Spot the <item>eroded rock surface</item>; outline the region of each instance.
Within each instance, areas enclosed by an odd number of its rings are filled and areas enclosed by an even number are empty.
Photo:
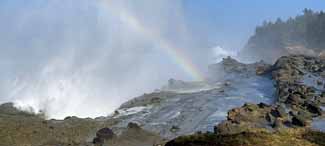
[[[227,113],[230,109],[241,106],[246,103],[258,103],[262,102],[272,104],[275,98],[274,97],[275,90],[274,83],[271,78],[271,74],[265,74],[260,72],[261,75],[257,75],[256,70],[262,66],[265,73],[271,67],[262,62],[251,64],[243,64],[231,58],[226,58],[220,63],[210,66],[210,79],[203,82],[187,82],[174,80],[170,80],[168,86],[157,92],[141,96],[123,104],[112,118],[121,119],[121,122],[116,127],[124,127],[130,122],[138,122],[144,129],[157,133],[163,137],[168,139],[200,131],[204,132],[208,131],[213,132],[214,126],[226,119]]]
[[[267,141],[269,136],[276,140],[277,138],[281,139],[287,136],[279,133],[286,131],[295,131],[299,126],[306,130],[312,127],[317,130],[324,130],[320,127],[325,124],[323,119],[324,111],[324,99],[325,92],[324,79],[323,75],[325,70],[325,61],[318,58],[302,56],[286,56],[279,59],[273,66],[262,69],[257,68],[256,74],[272,74],[272,78],[275,82],[277,99],[274,103],[270,104],[261,103],[259,104],[246,104],[241,107],[232,109],[228,113],[227,119],[215,127],[214,133],[198,134],[187,137],[181,137],[167,143],[167,146],[183,146],[188,145],[201,146],[210,145],[214,146],[229,145],[242,145],[246,146],[257,145],[270,145],[274,146],[283,145],[325,145],[325,137],[324,133],[311,130],[297,137],[300,132],[291,135],[291,140],[287,139],[283,139],[283,141]],[[253,129],[262,129],[263,132],[249,132]],[[271,135],[264,137],[260,137],[265,132]],[[291,141],[295,137],[298,138],[297,141]],[[248,137],[255,137],[255,140]]]

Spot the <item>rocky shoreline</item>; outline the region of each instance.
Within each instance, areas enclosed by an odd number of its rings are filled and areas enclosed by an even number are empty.
[[[167,91],[159,91],[136,98],[124,104],[111,116],[92,119],[83,119],[75,117],[68,117],[63,120],[45,120],[42,115],[36,115],[18,110],[11,104],[4,104],[0,106],[0,146],[93,146],[150,146],[154,145],[179,146],[251,146],[255,145],[276,146],[288,145],[315,146],[325,146],[325,133],[318,131],[312,130],[313,120],[324,118],[325,94],[325,60],[315,57],[299,56],[280,57],[274,65],[269,65],[263,62],[251,64],[242,64],[231,58],[226,59],[220,64],[210,66],[213,71],[208,84],[198,83],[187,83],[173,80],[169,81],[181,89],[185,86],[187,92]],[[240,90],[242,84],[256,88],[263,85],[248,84],[253,81],[268,82],[268,78],[274,82],[276,90],[271,89],[268,85],[264,87],[269,89],[261,93],[275,92],[276,101],[270,102],[268,98],[262,99],[256,97],[244,100],[235,96],[234,90]],[[234,101],[242,100],[236,104],[248,102],[241,107],[226,107],[230,109],[226,117],[222,114],[218,117],[213,117],[215,110],[220,110],[218,103],[229,100]],[[204,131],[200,132],[202,125],[208,126],[219,120],[212,131]],[[224,80],[221,86],[214,81],[217,77]],[[198,130],[196,134],[185,136],[180,135],[189,134]],[[200,86],[204,86],[204,90],[196,90]],[[249,103],[258,100],[264,103]],[[236,80],[228,80],[229,75]],[[244,96],[255,96],[249,93]],[[213,122],[206,120],[212,117]],[[223,100],[224,96],[230,96]],[[170,114],[170,110],[176,114]],[[217,72],[221,70],[225,72]],[[215,102],[214,104],[206,104]]]
[[[241,107],[230,110],[228,113],[227,119],[215,127],[214,133],[197,134],[192,136],[178,138],[167,143],[166,146],[184,146],[188,145],[195,146],[219,146],[224,145],[228,146],[237,145],[243,145],[245,146],[256,145],[317,145],[321,146],[325,145],[325,135],[324,133],[311,130],[311,124],[314,118],[323,118],[324,114],[323,109],[325,96],[324,85],[325,61],[318,58],[302,56],[287,56],[279,58],[277,62],[272,66],[258,69],[256,73],[263,74],[272,74],[272,77],[276,84],[277,101],[273,105],[268,105],[263,103],[257,104],[250,104],[248,103]],[[272,140],[281,140],[281,135],[286,136],[290,135],[291,140],[287,139],[272,143],[271,137],[275,138]],[[312,83],[307,83],[306,80],[312,78]],[[223,142],[228,141],[228,143]]]

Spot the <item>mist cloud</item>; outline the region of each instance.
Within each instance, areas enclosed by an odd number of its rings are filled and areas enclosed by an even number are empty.
[[[50,118],[62,118],[73,115],[84,117],[106,116],[122,103],[135,96],[158,88],[170,78],[175,78],[188,80],[192,79],[173,61],[155,39],[136,29],[122,19],[121,15],[127,13],[130,17],[139,21],[144,28],[159,35],[159,39],[164,39],[176,46],[188,55],[194,63],[202,69],[208,60],[206,56],[210,52],[196,48],[186,24],[182,9],[182,1],[166,0],[143,0],[139,1],[123,0],[51,0],[47,1],[37,0],[25,1],[1,1],[0,18],[2,22],[0,26],[0,65],[1,69],[0,78],[0,102],[14,101],[17,106],[25,108],[31,106],[36,112],[40,110],[45,111]]]

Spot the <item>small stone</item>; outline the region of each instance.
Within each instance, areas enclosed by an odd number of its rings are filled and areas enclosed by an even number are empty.
[[[228,81],[227,81],[223,84],[228,87],[229,86],[232,84]]]
[[[317,80],[317,85],[320,85],[318,86],[323,85],[323,82],[321,80]]]
[[[266,108],[271,106],[262,102],[258,104],[258,107],[261,108]]]
[[[174,126],[171,127],[170,131],[174,133],[180,130],[180,128],[179,127],[174,125]]]
[[[276,117],[274,117],[271,113],[267,113],[266,116],[266,120],[271,123],[273,123],[271,124],[275,123]]]
[[[275,108],[276,109],[271,110],[271,114],[276,117],[280,117],[284,118],[288,115],[287,114],[285,110],[282,106],[279,106]]]

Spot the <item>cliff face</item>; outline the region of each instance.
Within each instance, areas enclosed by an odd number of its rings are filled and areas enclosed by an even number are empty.
[[[203,82],[189,82],[170,80],[169,85],[158,91],[135,98],[122,105],[113,115],[94,119],[82,119],[75,117],[68,117],[64,120],[45,120],[42,115],[35,115],[18,110],[10,104],[4,104],[0,106],[0,146],[88,146],[149,146],[163,144],[167,142],[166,146],[228,146],[235,146],[266,145],[270,146],[291,145],[297,145],[318,146],[325,145],[324,141],[325,137],[324,133],[310,130],[311,127],[323,129],[325,123],[323,119],[325,102],[325,61],[319,58],[300,56],[281,57],[274,65],[269,65],[262,62],[251,64],[243,64],[231,58],[224,59],[221,63],[210,66],[210,75],[208,80]],[[183,136],[194,133],[198,133],[190,136]]]

